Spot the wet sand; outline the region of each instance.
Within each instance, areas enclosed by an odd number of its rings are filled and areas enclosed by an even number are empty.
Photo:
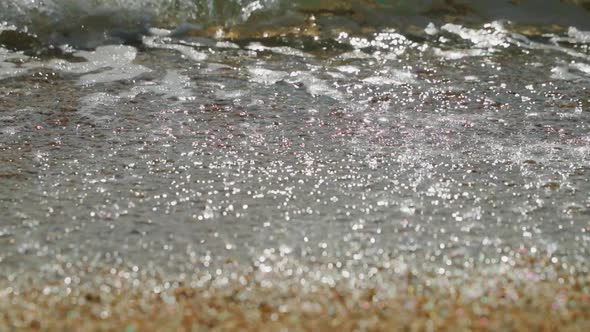
[[[265,272],[255,267],[245,268],[229,263],[220,274],[185,275],[175,280],[159,276],[149,276],[138,268],[103,271],[92,271],[93,281],[85,282],[68,277],[56,283],[42,284],[19,281],[0,287],[0,325],[4,330],[37,331],[240,331],[494,331],[587,331],[590,327],[590,279],[587,272],[579,273],[556,258],[545,255],[525,255],[490,268],[467,269],[461,274],[414,274],[393,263],[388,267],[372,268],[363,275],[351,275],[339,271],[340,279],[318,271],[304,276],[286,268],[280,272]]]

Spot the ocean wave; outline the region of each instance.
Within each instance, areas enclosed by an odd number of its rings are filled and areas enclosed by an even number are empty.
[[[285,27],[294,27],[299,29],[311,19],[318,20],[313,23],[331,30],[335,27],[345,30],[360,30],[368,28],[416,24],[421,25],[431,22],[475,23],[503,19],[525,24],[548,26],[552,25],[573,26],[588,30],[590,26],[590,0],[539,0],[517,1],[478,0],[470,1],[446,0],[5,0],[0,3],[0,24],[16,27],[16,31],[38,38],[40,43],[57,45],[68,44],[83,48],[92,48],[102,44],[139,41],[153,27],[172,29],[178,33],[203,34],[216,34],[218,30],[239,27],[243,31],[280,30]],[[5,36],[0,43],[6,45]]]

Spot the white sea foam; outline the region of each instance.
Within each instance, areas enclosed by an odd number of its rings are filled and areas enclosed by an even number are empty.
[[[246,48],[250,50],[257,51],[267,51],[275,53],[280,54],[291,56],[306,57],[310,57],[311,55],[304,52],[291,47],[284,46],[276,47],[271,47],[265,46],[258,42],[254,42],[249,44]]]
[[[378,76],[371,76],[363,79],[363,83],[364,82],[375,85],[392,85],[407,84],[411,84],[415,83],[415,75],[410,72],[403,71],[399,70],[390,70]]]
[[[566,80],[576,80],[581,78],[582,77],[578,75],[571,72],[570,71],[570,67],[566,65],[560,65],[551,69],[551,76],[553,79]]]
[[[27,71],[27,67],[19,66],[11,62],[7,62],[7,60],[23,58],[27,58],[24,55],[17,53],[12,52],[0,47],[0,80],[11,77],[17,76],[22,74]]]
[[[465,49],[447,50],[443,50],[439,48],[433,48],[434,54],[445,59],[450,60],[456,60],[461,59],[467,57],[479,56],[483,56],[489,54],[486,50],[480,49]]]
[[[142,41],[145,45],[151,48],[156,48],[173,50],[177,51],[183,55],[184,57],[196,62],[200,62],[207,59],[207,54],[203,52],[199,51],[194,48],[200,46],[199,44],[192,44],[191,46],[183,45],[172,42],[172,39],[168,38],[162,38],[151,36],[145,36]]]
[[[324,96],[329,97],[336,100],[343,100],[343,94],[336,89],[329,86],[327,82],[323,80],[318,78],[312,74],[308,72],[297,71],[289,74],[289,80],[294,83],[302,83],[305,87],[308,93],[315,97],[316,96]]]
[[[191,83],[190,78],[174,70],[167,70],[165,75],[160,80],[145,82],[132,88],[130,91],[123,92],[120,96],[126,98],[134,98],[143,93],[151,93],[160,95],[167,99],[174,99],[180,101],[185,101],[194,99],[194,93],[191,88]]]
[[[118,103],[120,98],[118,96],[107,93],[97,92],[86,96],[80,99],[78,109],[79,114],[89,118],[96,123],[103,123],[111,120],[116,116],[110,108]]]
[[[360,70],[358,67],[349,65],[346,65],[342,66],[336,67],[337,70],[344,73],[351,74],[357,74],[361,71]]]
[[[84,62],[71,62],[64,60],[52,60],[48,65],[50,68],[64,72],[79,74],[86,74],[81,76],[78,82],[80,84],[90,84],[103,83],[131,79],[143,73],[150,72],[149,68],[133,63],[136,57],[137,51],[134,47],[122,45],[110,45],[98,47],[95,51],[79,51],[74,54],[87,60]]]
[[[485,25],[485,29],[471,29],[455,24],[445,24],[440,29],[457,35],[463,39],[468,40],[473,43],[474,47],[481,48],[487,48],[508,47],[510,44],[507,39],[507,35],[501,24],[497,22],[495,22]]]
[[[578,30],[578,29],[574,27],[570,27],[568,30],[568,35],[572,40],[572,41],[580,43],[590,43],[590,31],[586,31]]]
[[[430,22],[424,30],[426,34],[431,35],[435,35],[439,33],[439,31],[437,27],[436,27],[434,23]]]
[[[263,84],[267,85],[271,85],[276,83],[282,80],[288,76],[288,73],[281,71],[277,71],[261,68],[248,68],[250,75],[252,81]]]
[[[590,75],[590,65],[585,63],[574,63],[570,64],[570,67],[575,69],[588,75]]]

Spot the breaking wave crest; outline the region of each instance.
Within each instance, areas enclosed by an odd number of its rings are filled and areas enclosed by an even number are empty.
[[[243,30],[257,31],[267,29],[280,29],[286,27],[302,27],[310,18],[318,19],[320,25],[352,30],[373,26],[378,27],[427,23],[432,20],[467,23],[487,22],[497,19],[505,19],[525,24],[574,26],[587,29],[590,25],[590,0],[542,0],[512,1],[480,0],[467,1],[449,0],[7,0],[0,2],[0,22],[5,30],[17,31],[36,37],[41,44],[69,44],[74,46],[91,48],[101,44],[140,40],[140,36],[153,27],[173,29],[178,33],[211,34],[218,30],[239,27]],[[7,45],[6,36],[0,40],[0,44]]]

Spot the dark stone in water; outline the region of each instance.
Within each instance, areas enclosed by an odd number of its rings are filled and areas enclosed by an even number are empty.
[[[6,48],[17,51],[23,51],[35,48],[38,48],[41,44],[36,37],[26,33],[19,31],[11,30],[8,30],[0,32],[0,45]]]

